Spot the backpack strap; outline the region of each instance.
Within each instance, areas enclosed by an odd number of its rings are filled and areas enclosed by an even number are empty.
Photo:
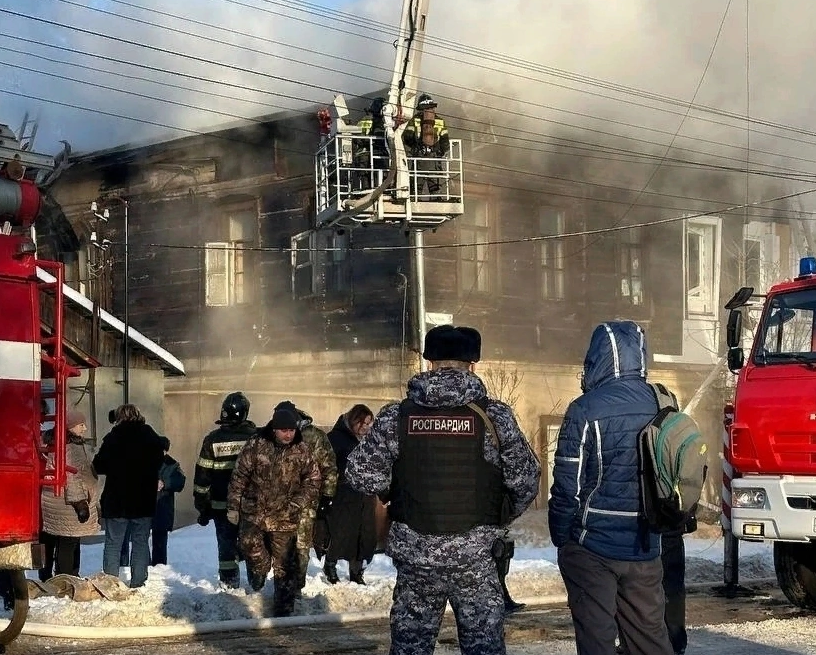
[[[669,408],[679,411],[679,406],[675,395],[671,392],[661,383],[649,383],[658,404],[659,411],[664,409]]]
[[[501,450],[497,432],[494,424],[487,414],[485,410],[475,402],[471,402],[466,405],[482,418],[489,432],[492,441],[497,450]]]

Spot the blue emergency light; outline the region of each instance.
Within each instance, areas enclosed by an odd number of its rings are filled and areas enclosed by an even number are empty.
[[[799,277],[805,276],[816,275],[816,257],[812,256],[800,258],[799,271]]]

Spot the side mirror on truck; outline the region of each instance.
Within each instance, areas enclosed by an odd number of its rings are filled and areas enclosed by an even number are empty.
[[[729,370],[734,373],[741,369],[744,364],[744,352],[741,346],[742,336],[742,314],[739,308],[730,308],[726,329],[726,341],[728,346],[727,361]]]
[[[738,309],[731,309],[728,317],[726,331],[726,342],[729,348],[732,349],[740,347],[742,334],[742,312]]]
[[[744,353],[743,348],[737,347],[735,348],[729,348],[727,355],[727,363],[729,370],[733,373],[735,373],[743,367],[744,363]]]

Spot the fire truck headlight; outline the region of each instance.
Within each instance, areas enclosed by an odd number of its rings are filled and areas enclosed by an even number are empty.
[[[762,488],[741,488],[734,491],[732,495],[732,499],[733,507],[738,508],[757,509],[761,509],[765,507],[767,499],[766,491]]]

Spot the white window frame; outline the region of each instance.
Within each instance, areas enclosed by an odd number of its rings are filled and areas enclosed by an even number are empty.
[[[686,316],[718,317],[719,313],[721,262],[721,219],[717,217],[699,217],[685,221],[682,243],[683,261],[683,278],[686,306]],[[692,288],[689,287],[689,277],[690,267],[688,243],[689,235],[696,235],[700,237],[700,259],[698,265],[699,284]]]
[[[242,298],[238,298],[238,291],[236,281],[236,267],[237,251],[242,249],[241,242],[206,242],[205,247],[205,304],[210,307],[231,306],[248,303],[246,262],[244,258]],[[216,292],[214,280],[219,277],[224,277],[223,290],[221,297],[216,297]],[[216,253],[223,253],[223,265],[218,267],[222,270],[213,270],[216,265]],[[245,253],[240,253],[245,257]]]

